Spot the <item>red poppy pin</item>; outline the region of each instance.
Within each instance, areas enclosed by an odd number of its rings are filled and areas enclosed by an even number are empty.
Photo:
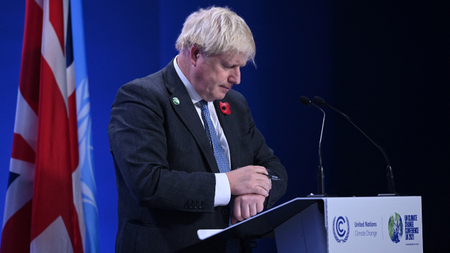
[[[219,102],[219,104],[221,111],[224,115],[228,122],[230,123],[230,122],[227,116],[228,115],[231,113],[230,104],[227,102]]]

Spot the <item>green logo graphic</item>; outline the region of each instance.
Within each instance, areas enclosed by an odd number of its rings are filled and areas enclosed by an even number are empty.
[[[401,215],[397,213],[393,214],[395,215],[390,216],[388,225],[389,235],[391,240],[395,243],[399,243],[401,238],[403,234],[403,226],[402,222]]]

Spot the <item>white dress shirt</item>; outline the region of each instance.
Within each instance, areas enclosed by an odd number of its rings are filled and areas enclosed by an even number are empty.
[[[227,177],[225,173],[215,173],[216,182],[215,189],[215,193],[214,206],[223,206],[227,205],[230,201],[231,197],[231,191],[229,182]],[[227,158],[229,166],[231,165],[230,154],[228,143],[225,135],[218,119],[216,111],[212,102],[208,102],[208,107],[212,121],[220,142],[223,149]],[[201,108],[199,103],[202,99],[195,90],[191,83],[189,81],[184,75],[176,62],[177,58],[175,58],[174,63],[175,70],[185,86],[193,104],[194,104],[200,119],[203,124]]]

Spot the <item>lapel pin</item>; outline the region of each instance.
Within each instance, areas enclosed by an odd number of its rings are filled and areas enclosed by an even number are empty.
[[[172,102],[173,100],[174,105],[179,105],[180,103],[179,99],[177,97],[173,97]]]

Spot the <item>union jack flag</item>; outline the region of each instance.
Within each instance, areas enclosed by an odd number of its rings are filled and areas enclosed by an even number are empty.
[[[81,0],[26,0],[25,23],[22,59],[10,169],[1,240],[0,253],[45,252],[98,252],[98,213],[96,203],[96,192],[93,172],[91,126],[88,86],[84,53],[84,42]]]

